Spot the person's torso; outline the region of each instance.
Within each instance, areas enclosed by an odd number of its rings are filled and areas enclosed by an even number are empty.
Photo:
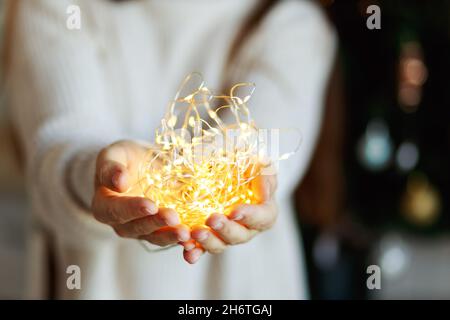
[[[230,47],[243,21],[258,1],[252,0],[218,0],[214,1],[200,0],[185,1],[175,0],[169,1],[153,0],[148,1],[131,1],[118,4],[109,1],[96,3],[91,13],[95,15],[96,22],[94,43],[98,46],[99,53],[109,94],[110,109],[120,118],[126,133],[135,138],[149,140],[154,139],[154,132],[165,112],[166,106],[176,93],[181,82],[189,73],[200,72],[210,88],[217,92],[221,89]]]

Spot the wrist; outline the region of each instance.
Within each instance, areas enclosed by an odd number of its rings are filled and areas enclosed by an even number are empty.
[[[67,164],[66,173],[66,184],[69,192],[76,203],[81,207],[89,211],[90,211],[92,199],[95,192],[95,168],[96,160],[100,147],[90,147],[79,151],[75,154]]]

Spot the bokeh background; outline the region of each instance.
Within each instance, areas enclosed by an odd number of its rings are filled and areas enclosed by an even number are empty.
[[[325,118],[320,138],[309,171],[296,192],[298,216],[306,252],[310,290],[312,299],[335,299],[450,298],[450,166],[450,1],[383,0],[316,0],[327,14],[339,37],[339,50],[327,93]],[[0,90],[0,298],[21,298],[24,292],[27,207],[25,187],[20,169],[15,158],[15,146],[8,119],[3,95]],[[382,273],[381,290],[368,290],[366,284],[368,265],[379,265]],[[374,4],[381,8],[381,30],[370,30],[366,27],[367,7]],[[3,26],[3,4],[0,0],[0,25]],[[0,27],[0,40],[4,36]]]

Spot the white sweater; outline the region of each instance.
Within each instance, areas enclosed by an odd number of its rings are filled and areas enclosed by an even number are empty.
[[[250,108],[258,126],[264,128],[300,128],[303,137],[301,148],[294,156],[280,164],[278,192],[279,218],[274,228],[258,236],[247,244],[231,247],[220,255],[204,255],[196,265],[190,265],[183,261],[181,246],[166,251],[149,253],[142,248],[137,241],[118,238],[110,227],[95,221],[88,209],[93,193],[94,161],[99,148],[120,139],[151,139],[167,105],[183,77],[193,71],[200,71],[211,88],[220,88],[223,77],[223,68],[232,39],[257,0],[146,0],[118,3],[102,0],[21,0],[16,22],[8,84],[9,102],[14,123],[20,135],[26,159],[27,180],[33,211],[33,224],[30,236],[30,297],[41,298],[49,293],[45,289],[52,285],[56,298],[221,299],[308,298],[302,250],[291,197],[293,191],[307,168],[320,127],[324,91],[335,48],[335,37],[319,9],[308,1],[283,1],[268,14],[254,36],[246,45],[233,69],[233,80],[256,82],[257,89],[250,103]],[[82,290],[68,290],[66,286],[66,267],[77,264],[81,268]],[[66,29],[67,7],[74,3],[81,7],[82,30]],[[284,140],[285,148],[293,144],[292,139]],[[50,274],[49,255],[54,263]]]

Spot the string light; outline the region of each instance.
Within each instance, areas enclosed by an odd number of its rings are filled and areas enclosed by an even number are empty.
[[[140,170],[140,182],[144,196],[152,200],[160,207],[172,208],[179,213],[181,222],[189,226],[202,225],[210,214],[216,213],[229,214],[236,205],[258,203],[258,198],[252,189],[252,182],[266,166],[260,152],[266,147],[258,139],[257,129],[246,105],[256,87],[252,83],[240,83],[233,86],[228,95],[215,95],[206,87],[201,75],[194,73],[186,77],[172,102],[169,105],[160,127],[156,130],[155,143],[149,152],[148,157],[142,164]],[[231,123],[226,123],[225,118],[231,119]],[[236,93],[244,91],[244,95],[240,96]],[[192,86],[194,90],[188,90]]]

